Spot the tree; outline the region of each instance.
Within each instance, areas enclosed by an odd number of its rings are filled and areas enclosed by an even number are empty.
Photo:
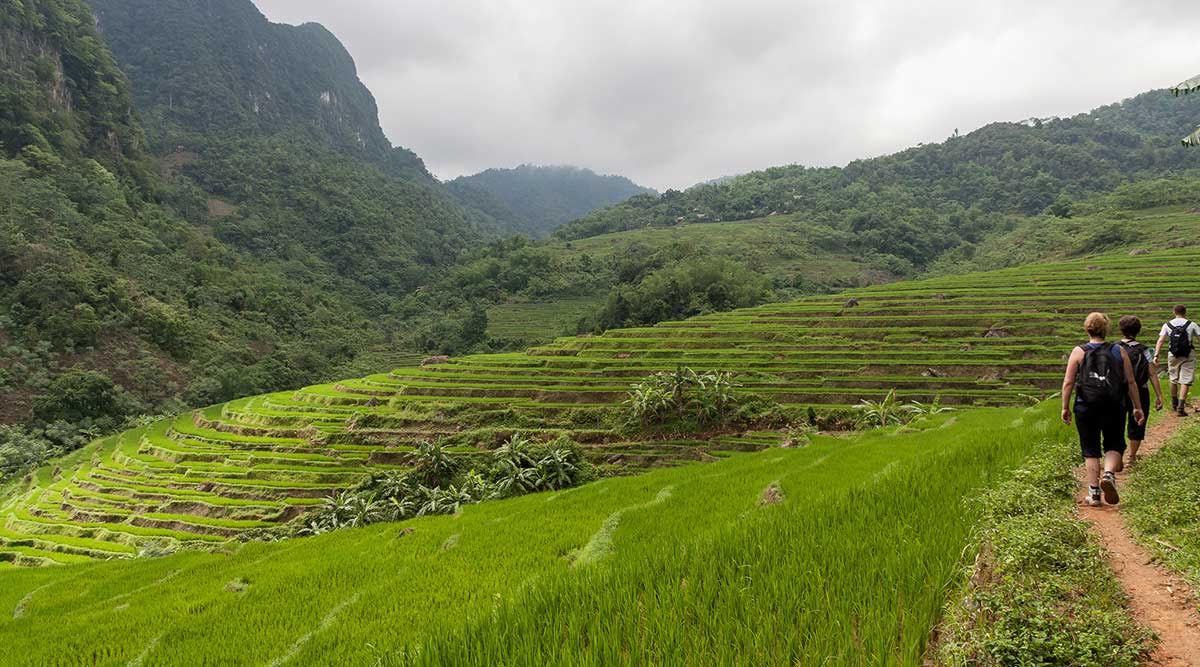
[[[49,386],[47,394],[35,398],[33,409],[35,418],[45,423],[62,421],[74,423],[89,420],[107,420],[115,422],[127,416],[120,390],[107,375],[93,371],[71,371],[54,379]]]
[[[1176,96],[1189,94],[1193,92],[1200,91],[1200,74],[1179,84],[1170,90]],[[1200,146],[1200,126],[1194,132],[1183,139],[1182,142],[1185,146]]]

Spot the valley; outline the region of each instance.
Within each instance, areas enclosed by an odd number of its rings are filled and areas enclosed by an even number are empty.
[[[806,66],[771,84],[853,117],[890,119],[846,137],[816,124],[821,112],[781,92],[752,112],[752,66],[706,105],[693,103],[743,57],[770,67],[772,27],[725,18],[693,34],[687,21],[715,8],[680,9],[647,56],[626,48],[663,10],[647,5],[628,16],[593,64],[571,60],[597,45],[563,37],[598,19],[575,7],[409,7],[348,1],[334,31],[315,21],[280,23],[272,0],[11,0],[0,4],[0,637],[2,665],[971,665],[1183,666],[1200,640],[1199,427],[1155,412],[1143,460],[1120,465],[1121,502],[1083,500],[1078,434],[1059,417],[1064,366],[1090,312],[1140,316],[1148,344],[1177,303],[1191,304],[1200,246],[1199,78],[1068,116],[997,122],[1015,106],[934,140],[913,110],[903,126],[897,73],[873,66],[888,99],[835,98],[835,79],[805,88]],[[1022,91],[1030,70],[994,88],[1033,109],[1048,102]],[[809,142],[774,167],[779,127]],[[703,171],[741,174],[677,188],[656,185]],[[796,57],[828,57],[811,35],[786,43]],[[682,67],[680,54],[712,50],[722,66]],[[753,32],[755,48],[706,39]],[[523,123],[541,113],[552,117],[532,136]],[[716,145],[729,165],[698,161]],[[712,128],[730,104],[738,121]],[[783,6],[757,13],[789,23]],[[327,11],[295,2],[287,12]],[[670,114],[647,112],[670,97]]]

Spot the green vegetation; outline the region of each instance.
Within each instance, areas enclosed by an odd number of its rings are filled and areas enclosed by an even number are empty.
[[[432,181],[420,159],[410,151],[392,146],[380,128],[376,104],[372,94],[358,79],[355,63],[340,41],[317,23],[295,26],[271,23],[247,0],[217,0],[201,5],[183,0],[88,0],[99,27],[122,69],[133,82],[134,99],[158,153],[171,153],[180,146],[190,150],[215,138],[249,138],[291,133],[297,141],[362,159],[393,175],[417,181]],[[265,167],[271,162],[263,159],[258,164]]]
[[[1039,215],[1064,197],[1075,200],[1108,191],[1124,183],[1193,169],[1194,163],[1186,152],[1178,150],[1177,138],[1194,130],[1200,99],[1174,100],[1164,91],[1154,91],[1071,118],[1021,123],[995,123],[963,136],[952,136],[943,143],[921,145],[890,156],[852,162],[844,168],[777,167],[656,197],[642,194],[614,207],[593,213],[559,230],[557,237],[574,240],[622,230],[753,219],[775,214],[803,213],[810,236],[859,255],[875,255],[899,267],[924,267],[948,249],[975,243],[1005,224],[1003,214]]]
[[[847,438],[817,437],[804,449],[774,449],[706,465],[657,470],[641,476],[606,479],[580,488],[473,505],[452,517],[430,517],[278,543],[252,542],[217,553],[184,553],[162,558],[0,572],[0,608],[19,610],[0,626],[4,646],[32,662],[60,660],[122,665],[143,654],[143,665],[195,664],[199,660],[265,663],[290,655],[295,664],[493,664],[502,653],[515,663],[562,664],[575,662],[728,664],[740,656],[758,664],[822,655],[845,661],[866,654],[910,664],[920,656],[949,586],[961,583],[964,546],[978,512],[963,499],[1004,476],[1045,439],[1070,438],[1047,408],[966,412],[930,420],[910,433],[879,431]]]
[[[558,491],[595,479],[594,468],[587,462],[578,445],[563,437],[549,443],[535,443],[518,434],[492,452],[490,465],[481,472],[475,470],[463,471],[458,458],[441,442],[427,442],[419,444],[413,456],[415,467],[409,472],[388,472],[378,475],[350,490],[326,497],[317,511],[293,533],[300,535],[318,535],[335,529],[359,527],[385,521],[398,521],[414,517],[458,513],[466,505],[542,491]]]
[[[1121,186],[1109,194],[1072,202],[1062,215],[1004,216],[1001,224],[976,243],[954,246],[922,269],[897,264],[881,255],[855,255],[836,242],[827,243],[811,233],[805,215],[793,214],[736,222],[696,224],[618,232],[579,240],[533,244],[519,240],[502,241],[468,253],[446,277],[410,299],[411,311],[450,312],[450,320],[461,321],[482,303],[488,305],[490,339],[477,345],[476,350],[522,349],[561,334],[643,325],[745,306],[882,283],[904,277],[957,274],[1088,256],[1107,251],[1196,246],[1197,217],[1191,212],[1200,201],[1199,181],[1187,176],[1143,181]],[[459,339],[452,330],[446,338],[452,344],[422,348],[460,353],[472,350],[453,343]]]
[[[1200,76],[1196,76],[1172,88],[1171,91],[1175,96],[1184,95],[1200,90]],[[1182,139],[1182,143],[1186,146],[1200,146],[1200,127],[1198,129]]]
[[[23,434],[4,439],[32,451],[70,449],[76,438],[59,425],[81,432],[104,432],[105,411],[63,417],[34,412],[38,397],[57,394],[56,378],[72,373],[99,372],[121,397],[123,414],[158,414],[338,377],[415,340],[398,341],[397,333],[420,329],[413,320],[436,321],[439,314],[408,309],[402,298],[435,278],[480,234],[469,216],[399,149],[392,150],[378,129],[373,102],[354,74],[353,63],[333,38],[317,26],[273,27],[247,2],[97,2],[103,35],[120,55],[114,62],[88,8],[77,0],[28,0],[6,7],[0,18],[0,202],[0,391],[0,422],[24,424]],[[289,67],[271,67],[245,50],[264,43],[282,50],[266,57]],[[136,100],[149,129],[148,144],[131,111]],[[248,89],[264,97],[254,112]],[[116,63],[133,73],[133,89]],[[334,91],[328,106],[321,100],[321,91]]]
[[[680,367],[672,372],[660,372],[633,386],[625,403],[631,422],[639,424],[643,428],[665,429],[676,432],[696,431],[708,427],[722,427],[728,424],[744,399],[736,393],[737,386],[729,372],[698,373],[690,368]]]
[[[590,170],[576,167],[522,165],[513,169],[489,169],[478,174],[458,178],[446,184],[449,191],[467,207],[482,210],[508,231],[536,238],[545,236],[559,227],[600,208],[618,203],[634,195],[652,193],[650,189],[642,187],[623,177],[609,175],[601,176]]]
[[[1128,506],[1125,513],[1130,525],[1145,547],[1163,561],[1176,569],[1194,586],[1200,587],[1200,428],[1188,427],[1176,435],[1163,449],[1135,465],[1130,474],[1124,501]]]
[[[1100,544],[1074,512],[1077,483],[1072,470],[1078,463],[1077,445],[1068,438],[1040,443],[1041,450],[1011,476],[973,503],[983,511],[977,534],[978,556],[964,576],[970,583],[951,597],[947,619],[939,630],[938,664],[991,666],[1020,664],[1133,666],[1142,664],[1153,642],[1149,632],[1138,627],[1125,605],[1124,595]]]
[[[580,444],[584,458],[605,475],[724,457],[730,452],[761,449],[792,438],[788,427],[838,427],[864,420],[863,402],[890,402],[887,412],[909,417],[967,405],[1026,405],[1059,389],[1063,351],[1080,338],[1083,315],[1098,307],[1115,316],[1134,313],[1151,322],[1170,308],[1187,287],[1188,271],[1200,258],[1195,248],[1143,254],[1118,253],[1077,260],[858,289],[840,295],[818,297],[589,336],[566,338],[520,353],[465,356],[334,383],[237,400],[128,431],[24,478],[0,510],[0,522],[22,535],[66,535],[160,551],[202,541],[223,541],[256,529],[295,521],[326,497],[384,472],[412,470],[420,443],[440,440],[467,470],[483,471],[489,453],[517,435],[542,444],[564,437]],[[707,423],[689,410],[682,423],[630,429],[625,401],[633,384],[684,367],[718,377],[739,407]],[[52,561],[57,547],[49,545],[43,557]]]

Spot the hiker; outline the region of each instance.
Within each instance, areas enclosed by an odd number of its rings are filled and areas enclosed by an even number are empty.
[[[1073,349],[1069,357],[1062,386],[1062,420],[1069,425],[1073,412],[1085,465],[1089,491],[1087,503],[1092,506],[1100,506],[1102,492],[1105,502],[1116,505],[1119,501],[1114,472],[1120,469],[1126,447],[1124,432],[1127,396],[1133,407],[1133,419],[1140,425],[1146,421],[1129,355],[1123,347],[1105,342],[1111,325],[1108,315],[1094,311],[1086,317],[1084,327],[1090,341]],[[1070,401],[1073,392],[1075,396],[1073,411]],[[1104,472],[1101,476],[1102,456]]]
[[[1123,337],[1119,345],[1124,348],[1129,358],[1142,407],[1148,406],[1150,398],[1150,385],[1153,389],[1155,398],[1154,410],[1161,410],[1163,406],[1162,392],[1158,374],[1158,367],[1154,360],[1154,356],[1146,346],[1136,340],[1142,329],[1141,320],[1135,316],[1125,316],[1117,323]],[[1146,426],[1145,420],[1139,423],[1133,417],[1132,404],[1127,404],[1127,413],[1128,463],[1132,465],[1137,462],[1139,448],[1145,438]],[[1123,466],[1119,466],[1116,472],[1120,472]]]
[[[1176,305],[1174,309],[1174,318],[1162,326],[1154,353],[1154,360],[1157,365],[1161,350],[1168,341],[1168,373],[1170,384],[1173,411],[1181,417],[1187,416],[1186,406],[1189,392],[1194,380],[1195,368],[1195,360],[1193,354],[1194,340],[1200,336],[1200,327],[1186,318],[1187,308],[1183,305]]]

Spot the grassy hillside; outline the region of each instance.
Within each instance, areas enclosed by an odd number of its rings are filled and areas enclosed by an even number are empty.
[[[843,411],[864,399],[880,400],[893,389],[901,399],[957,405],[1019,405],[1057,390],[1064,352],[1078,339],[1083,314],[1099,307],[1116,315],[1136,313],[1152,324],[1189,292],[1189,272],[1200,252],[1188,248],[1144,254],[1119,253],[1081,260],[865,288],[832,297],[813,298],[593,336],[567,338],[521,353],[469,356],[437,364],[239,400],[123,433],[27,477],[6,502],[2,513],[9,559],[32,564],[75,559],[75,555],[113,556],[143,548],[164,549],[190,542],[212,543],[295,517],[333,491],[362,481],[370,471],[407,468],[422,440],[443,439],[457,455],[473,461],[516,432],[540,440],[566,435],[584,446],[587,456],[604,470],[625,471],[719,457],[725,452],[779,444],[781,433],[730,431],[664,438],[623,427],[628,386],[653,372],[686,367],[733,372],[742,392],[777,401],[795,419]]]
[[[924,144],[888,156],[854,161],[842,168],[813,168],[796,165],[775,167],[683,191],[668,191],[660,197],[638,196],[614,207],[598,211],[558,231],[557,237],[574,239],[628,229],[751,219],[771,214],[805,213],[828,234],[850,234],[848,247],[864,253],[886,254],[921,268],[944,249],[972,239],[991,213],[1036,214],[1048,209],[1062,210],[1075,201],[1135,180],[1171,174],[1197,167],[1194,155],[1179,145],[1179,138],[1192,132],[1200,112],[1200,98],[1173,98],[1167,90],[1157,90],[1069,118],[1017,123],[994,123],[965,135],[956,134],[942,143]]]
[[[0,639],[10,652],[33,664],[192,665],[200,663],[301,664],[661,664],[781,664],[820,655],[842,662],[869,655],[890,663],[916,664],[948,589],[962,577],[963,551],[976,512],[964,500],[974,489],[991,484],[1043,442],[1068,436],[1049,409],[974,412],[928,420],[904,433],[874,432],[847,439],[819,438],[805,449],[777,449],[706,465],[659,470],[643,476],[609,479],[569,491],[472,506],[457,516],[429,518],[273,544],[233,545],[219,552],[0,573]]]
[[[802,213],[735,222],[693,224],[615,232],[573,241],[558,241],[522,250],[498,248],[480,262],[468,262],[447,277],[454,285],[437,289],[439,293],[466,293],[516,272],[512,269],[485,271],[479,265],[504,265],[506,256],[534,277],[524,285],[508,280],[513,289],[473,292],[476,297],[497,302],[488,309],[489,335],[509,340],[540,342],[561,334],[590,329],[618,295],[630,302],[643,302],[666,295],[642,287],[648,279],[679,266],[705,266],[724,262],[744,267],[768,287],[762,301],[784,301],[805,296],[894,281],[906,277],[878,256],[855,254],[841,241],[816,232]],[[1196,246],[1200,217],[1193,212],[1200,203],[1200,180],[1180,178],[1136,183],[1076,204],[1072,216],[1005,216],[1004,221],[982,239],[947,251],[923,271],[922,275],[950,275],[1081,257],[1108,251]],[[673,319],[718,310],[701,294],[684,294],[679,315]],[[631,326],[634,322],[609,322],[607,326]]]

